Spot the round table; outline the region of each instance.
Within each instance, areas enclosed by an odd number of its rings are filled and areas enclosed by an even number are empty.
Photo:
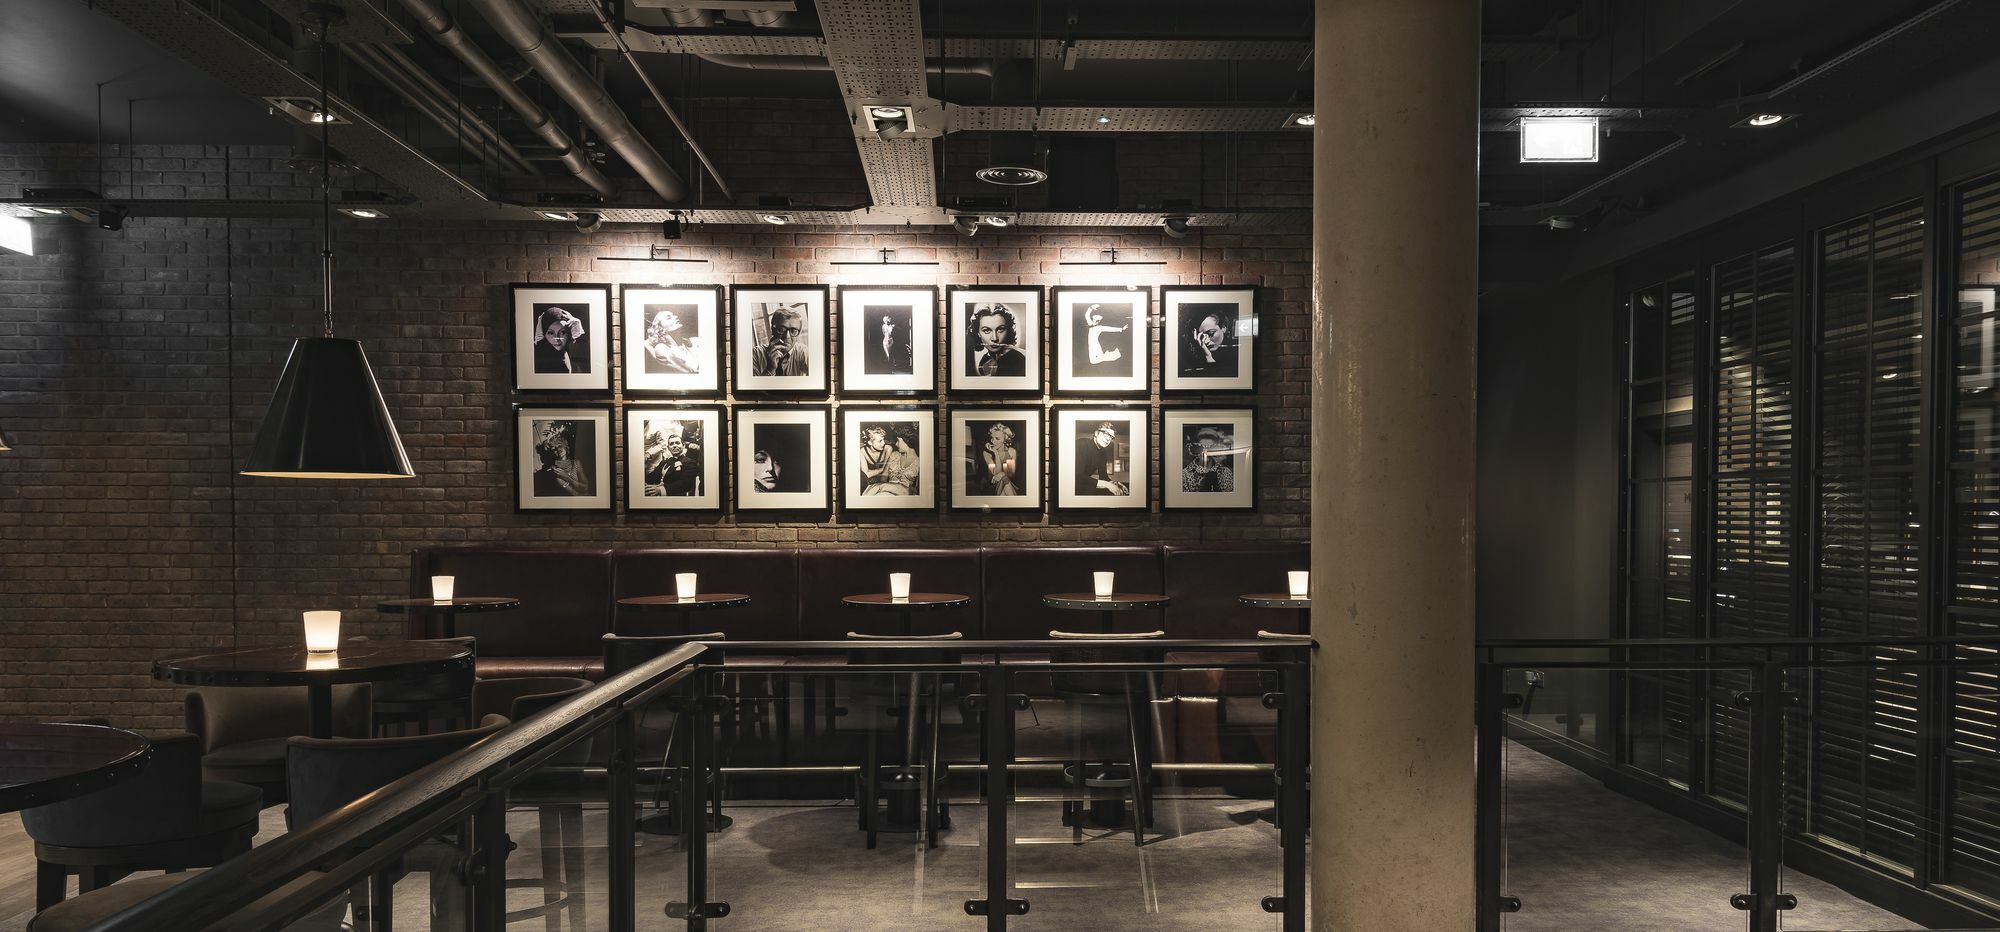
[[[299,646],[273,647],[200,653],[155,660],[152,673],[156,679],[192,686],[307,686],[310,714],[309,736],[323,738],[332,737],[332,689],[333,685],[394,680],[471,669],[475,660],[470,647],[450,642],[397,640],[377,641],[343,641],[338,652],[312,653]]]
[[[655,595],[631,597],[616,600],[619,606],[643,612],[669,612],[677,615],[682,626],[681,634],[692,634],[692,613],[697,612],[737,607],[749,604],[752,600],[749,595],[737,593],[702,593],[685,599],[675,595]]]
[[[110,786],[137,774],[151,756],[152,746],[146,738],[129,731],[97,725],[50,723],[0,723],[0,812],[10,812],[69,799]]]
[[[1100,613],[1100,633],[1112,633],[1113,628],[1114,612],[1167,607],[1172,600],[1164,594],[1116,593],[1105,596],[1098,596],[1088,593],[1057,593],[1043,596],[1042,603],[1046,606],[1058,609],[1080,611],[1096,611]]]
[[[1311,600],[1309,596],[1293,596],[1287,593],[1255,593],[1238,596],[1240,603],[1248,606],[1273,609],[1294,609],[1298,611],[1299,628],[1300,632],[1310,632],[1310,616]]]
[[[521,605],[519,598],[490,596],[466,596],[445,600],[422,598],[405,598],[382,601],[377,604],[377,610],[384,613],[437,616],[442,622],[442,633],[436,636],[447,638],[457,637],[455,623],[457,614],[509,610]]]
[[[850,608],[867,611],[893,611],[899,613],[903,626],[902,635],[914,635],[913,613],[920,611],[933,611],[960,607],[970,604],[971,598],[966,595],[951,593],[913,592],[906,598],[896,598],[887,593],[852,595],[843,598],[842,604]]]

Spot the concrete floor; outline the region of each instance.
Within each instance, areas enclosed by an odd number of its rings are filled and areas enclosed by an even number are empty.
[[[1744,852],[1722,839],[1602,788],[1582,774],[1519,745],[1509,745],[1507,892],[1522,897],[1525,908],[1505,921],[1509,932],[1552,930],[1714,930],[1746,928],[1745,915],[1728,907],[1728,895],[1743,889]],[[1136,848],[1128,831],[1090,830],[1077,845],[1055,802],[1023,802],[1014,806],[1009,853],[1012,896],[1030,900],[1031,912],[1009,923],[1017,929],[1166,930],[1277,929],[1278,917],[1260,911],[1260,898],[1279,892],[1279,856],[1274,828],[1260,817],[1266,801],[1190,796],[1159,800],[1154,840]],[[730,902],[732,914],[712,927],[732,930],[977,928],[962,904],[983,890],[987,831],[982,808],[966,800],[953,808],[953,828],[928,852],[913,835],[883,835],[878,849],[866,850],[851,803],[732,803],[733,827],[710,837],[710,898]],[[1788,872],[1785,887],[1801,901],[1785,918],[1785,930],[1898,930],[1922,928],[1810,878]],[[685,929],[663,913],[666,902],[685,899],[685,855],[671,837],[639,836],[640,929]],[[0,818],[0,932],[23,930],[32,912],[32,853],[16,816]],[[603,812],[591,810],[582,820],[582,915],[563,911],[558,930],[601,928],[606,917]],[[519,847],[510,858],[510,907],[523,910],[543,902],[540,821],[531,809],[510,818],[510,834]],[[428,876],[414,873],[397,884],[398,928],[423,928]],[[280,809],[266,810],[260,841],[275,837],[281,825]],[[524,928],[548,928],[542,919],[526,918]]]

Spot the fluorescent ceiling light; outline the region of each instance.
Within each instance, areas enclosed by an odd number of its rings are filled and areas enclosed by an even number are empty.
[[[28,256],[33,256],[33,228],[27,219],[19,216],[0,216],[0,248]]]
[[[1521,121],[1521,138],[1520,161],[1524,163],[1545,162],[1597,162],[1599,158],[1599,120],[1594,117],[1523,117]]]

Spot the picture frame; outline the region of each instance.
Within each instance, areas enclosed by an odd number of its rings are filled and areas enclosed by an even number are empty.
[[[844,512],[935,510],[939,499],[937,489],[941,476],[937,451],[937,407],[922,405],[842,405],[838,443],[840,467],[840,508]]]
[[[733,389],[739,393],[785,393],[827,395],[830,390],[828,340],[828,288],[823,285],[735,285],[730,288]],[[774,342],[772,328],[775,320],[794,328],[787,343]]]
[[[841,390],[844,394],[901,395],[928,395],[936,392],[937,288],[930,286],[840,286],[836,290],[840,326]]]
[[[1255,510],[1257,506],[1256,410],[1252,407],[1164,406],[1161,419],[1162,503],[1163,510]]]
[[[1162,286],[1161,291],[1162,321],[1162,392],[1255,392],[1256,379],[1256,348],[1259,310],[1258,289],[1250,286]]]
[[[830,426],[828,405],[793,405],[737,407],[734,412],[734,481],[737,511],[827,512],[831,510]]]
[[[606,404],[565,406],[516,405],[515,412],[516,512],[545,511],[610,511],[613,505],[612,408]]]
[[[545,285],[518,283],[509,285],[515,392],[611,392],[611,369],[610,286],[606,284]]]
[[[1045,344],[1042,289],[989,286],[952,286],[947,289],[947,382],[952,393],[1041,394]]]
[[[955,511],[1041,511],[1045,504],[1044,467],[1046,448],[1046,413],[1041,406],[964,406],[951,409],[945,461],[950,473],[950,508]]]
[[[1066,395],[1147,394],[1150,382],[1152,289],[1148,288],[1058,287],[1052,289],[1053,332],[1051,368],[1055,393]]]
[[[625,507],[627,511],[721,511],[726,500],[727,462],[730,453],[723,409],[718,406],[628,405],[625,409]]]
[[[723,350],[722,287],[718,285],[652,286],[626,284],[620,287],[619,306],[623,324],[623,390],[628,393],[654,393],[688,395],[718,395],[723,389]]]
[[[1055,466],[1050,483],[1056,508],[1064,510],[1121,510],[1144,511],[1150,508],[1148,481],[1150,462],[1150,408],[1141,406],[1095,407],[1079,406],[1057,406],[1050,431]]]

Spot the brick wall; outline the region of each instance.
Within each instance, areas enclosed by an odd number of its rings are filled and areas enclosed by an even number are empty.
[[[407,551],[421,544],[824,546],[1306,539],[1309,237],[1303,230],[1209,231],[1173,241],[1154,231],[983,231],[975,240],[928,230],[691,228],[680,251],[713,257],[711,266],[664,267],[596,260],[644,254],[653,231],[633,227],[582,235],[566,224],[432,224],[410,219],[337,222],[337,333],[364,341],[419,476],[409,481],[339,483],[237,477],[291,338],[316,332],[318,232],[309,220],[133,219],[118,233],[54,218],[37,221],[40,257],[0,256],[0,426],[16,449],[0,458],[0,717],[104,716],[150,731],[178,726],[178,691],[148,678],[152,657],[204,647],[283,642],[296,637],[300,609],[339,608],[369,636],[394,636],[400,624],[371,611],[375,599],[404,590]],[[1104,284],[1101,274],[1056,265],[1103,248],[1168,264],[1141,279],[1150,284],[1253,284],[1263,287],[1258,397],[1204,399],[1259,406],[1259,511],[1253,514],[1174,513],[1099,519],[1073,515],[994,518],[941,512],[815,524],[776,524],[724,515],[514,513],[507,282],[652,282],[665,272],[673,282],[880,284]],[[298,185],[270,150],[140,149],[118,185],[287,189]],[[0,147],[0,197],[23,185],[90,180],[96,167],[71,147]],[[892,276],[859,274],[829,264],[886,247],[940,264]]]

